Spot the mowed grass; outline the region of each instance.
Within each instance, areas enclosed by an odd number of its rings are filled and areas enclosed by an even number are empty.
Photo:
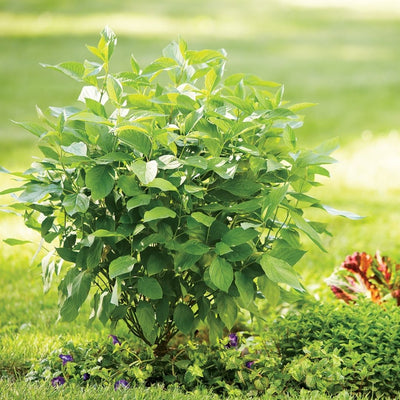
[[[312,212],[309,216],[325,220],[333,236],[323,238],[327,253],[323,253],[304,240],[309,250],[297,267],[309,291],[325,301],[335,301],[324,281],[347,254],[364,250],[372,254],[378,249],[400,261],[399,235],[400,215],[398,204],[400,185],[398,174],[400,163],[398,130],[400,126],[400,87],[399,14],[388,9],[378,13],[374,9],[326,8],[305,8],[288,2],[227,0],[188,2],[183,0],[119,2],[115,0],[79,1],[26,0],[22,1],[0,0],[0,164],[10,170],[24,170],[39,153],[35,148],[35,139],[9,121],[35,120],[35,105],[45,109],[48,105],[61,106],[73,103],[79,94],[79,85],[66,77],[41,67],[39,63],[55,64],[63,61],[93,59],[83,45],[97,43],[98,32],[108,23],[118,34],[118,46],[115,52],[113,70],[129,69],[129,57],[132,52],[143,66],[157,57],[168,42],[182,36],[193,49],[224,47],[228,52],[227,73],[244,72],[255,73],[265,79],[285,83],[285,97],[293,103],[306,101],[320,104],[305,111],[305,126],[298,131],[300,143],[312,147],[337,135],[342,146],[335,155],[339,163],[331,167],[332,178],[311,193],[333,207],[349,210],[367,217],[357,222]],[[78,320],[70,324],[55,323],[57,316],[57,276],[51,291],[44,296],[41,284],[41,268],[32,260],[39,239],[25,228],[20,218],[0,212],[0,240],[10,237],[32,240],[35,244],[12,248],[0,241],[0,378],[19,379],[17,383],[0,379],[0,399],[51,398],[74,398],[81,399],[116,398],[212,399],[219,398],[205,391],[184,396],[180,391],[140,388],[131,393],[114,393],[112,387],[81,392],[77,387],[55,390],[47,385],[34,386],[21,382],[31,360],[37,360],[67,340],[83,343],[110,334],[110,329],[97,323],[88,327],[89,304],[85,306]],[[17,185],[6,174],[0,177],[0,190]],[[10,200],[10,196],[0,199],[0,204]],[[123,335],[127,332],[120,326],[118,333]]]

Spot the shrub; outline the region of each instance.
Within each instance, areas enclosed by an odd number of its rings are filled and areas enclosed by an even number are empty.
[[[397,305],[400,305],[400,264],[396,264],[388,256],[381,256],[378,251],[374,257],[364,252],[362,253],[357,252],[350,256],[347,256],[345,260],[341,265],[327,280],[328,284],[337,298],[341,299],[348,303],[357,301],[361,297],[365,297],[376,303],[380,303],[395,300]]]
[[[66,269],[59,287],[61,321],[73,321],[93,286],[92,319],[98,317],[102,323],[124,321],[132,333],[150,345],[156,344],[156,354],[163,354],[170,339],[178,330],[189,335],[201,320],[209,327],[211,342],[221,335],[224,327],[231,329],[239,310],[244,309],[257,314],[256,297],[265,297],[274,304],[283,292],[280,285],[284,284],[300,292],[304,290],[293,267],[303,255],[299,233],[303,233],[322,249],[319,233],[325,232],[325,225],[306,220],[303,209],[311,205],[341,215],[305,193],[318,184],[315,175],[330,175],[322,165],[333,162],[329,154],[335,147],[331,142],[312,151],[298,148],[294,130],[302,125],[302,118],[294,113],[306,105],[285,106],[282,86],[240,72],[223,79],[226,52],[209,50],[191,51],[183,41],[172,43],[165,48],[161,57],[142,69],[132,55],[130,72],[111,73],[109,61],[118,40],[109,28],[104,28],[97,47],[87,47],[97,57],[98,61],[68,62],[48,67],[61,72],[83,84],[79,97],[80,105],[49,108],[48,113],[39,111],[40,123],[18,123],[39,138],[38,145],[44,157],[33,164],[29,170],[17,176],[25,181],[21,187],[4,192],[22,191],[13,209],[22,210],[25,224],[39,232],[46,243],[58,243],[41,261],[45,291],[50,287],[53,274]],[[21,243],[11,239],[10,244]]]
[[[400,315],[396,306],[388,305],[386,310],[373,302],[365,301],[353,306],[342,304],[338,306],[317,304],[305,307],[298,313],[292,313],[278,320],[270,329],[282,363],[283,369],[291,378],[286,377],[289,386],[316,389],[333,394],[343,389],[356,394],[375,395],[379,394],[394,398],[400,392],[400,384],[398,379],[400,355],[400,333],[398,327],[400,320]]]

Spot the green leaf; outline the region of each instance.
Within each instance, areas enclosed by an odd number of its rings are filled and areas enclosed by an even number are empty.
[[[150,138],[145,134],[139,131],[131,129],[125,129],[120,132],[118,136],[121,142],[125,143],[138,152],[143,154],[147,157],[149,156],[152,148],[152,144]]]
[[[298,228],[302,231],[307,234],[307,235],[322,251],[326,252],[325,248],[323,246],[320,238],[319,235],[305,219],[299,214],[295,211],[291,210],[290,215],[293,221]]]
[[[220,257],[216,257],[211,264],[209,272],[210,274],[210,278],[213,284],[218,288],[227,293],[233,281],[233,270],[231,264],[224,259]]]
[[[222,241],[228,245],[229,246],[235,246],[246,243],[258,236],[258,232],[252,229],[248,229],[244,230],[243,228],[234,228],[226,233],[222,238]]]
[[[206,170],[208,166],[207,160],[203,157],[197,156],[191,156],[184,159],[180,159],[179,161],[186,165],[201,169]]]
[[[209,247],[200,241],[193,239],[188,239],[181,247],[181,249],[185,252],[192,255],[202,255],[208,252],[209,251]]]
[[[125,236],[119,233],[114,231],[110,231],[105,229],[99,229],[97,230],[91,234],[92,236],[97,237],[113,237],[124,238]]]
[[[154,335],[155,327],[155,313],[151,305],[144,301],[139,301],[136,307],[136,313],[137,319],[141,328],[146,339],[153,343],[155,339]]]
[[[21,245],[30,243],[34,243],[31,241],[27,240],[23,240],[11,238],[6,238],[8,239],[4,239],[3,242],[11,246]]]
[[[278,304],[280,297],[280,287],[274,282],[264,275],[257,277],[257,281],[258,287],[259,289],[266,298],[271,305],[273,307],[274,307]]]
[[[81,142],[75,142],[68,146],[61,146],[61,147],[65,152],[79,156],[86,156],[87,154],[87,146],[85,143]]]
[[[136,259],[130,256],[121,256],[110,263],[109,269],[109,273],[110,279],[126,274],[132,271],[135,263],[136,263]]]
[[[79,194],[72,194],[66,195],[62,203],[68,215],[72,216],[77,213],[84,213],[88,210],[90,202],[90,200],[86,195],[82,193],[77,193]]]
[[[111,300],[111,304],[113,304],[117,306],[119,305],[119,298],[121,294],[121,282],[120,278],[117,277],[114,285]]]
[[[147,272],[149,276],[152,275],[156,274],[160,272],[164,269],[165,263],[165,258],[158,254],[151,254],[145,265]]]
[[[159,283],[155,278],[149,277],[141,277],[138,281],[138,292],[147,297],[150,299],[155,300],[161,299],[163,296],[163,292],[161,287]]]
[[[107,80],[107,90],[109,97],[114,103],[119,104],[120,100],[123,90],[122,86],[118,79],[117,79],[111,75],[108,75]]]
[[[159,190],[163,191],[177,191],[177,188],[170,182],[162,178],[156,178],[150,182],[147,186],[149,187],[161,189]]]
[[[133,172],[138,178],[140,182],[146,185],[148,184],[156,178],[158,170],[157,164],[158,163],[154,160],[147,162],[145,162],[141,160],[139,160],[131,164],[131,168]]]
[[[284,260],[273,257],[266,253],[260,258],[260,264],[264,271],[266,275],[272,282],[279,283],[283,283],[288,285],[300,291],[305,291],[299,281],[298,275],[294,269]]]
[[[326,205],[322,205],[322,208],[328,212],[329,214],[337,216],[342,216],[349,219],[353,220],[357,220],[365,218],[363,217],[348,211],[344,211],[338,210]]]
[[[164,207],[156,207],[144,213],[143,222],[149,222],[149,221],[162,219],[169,218],[174,218],[176,217],[176,213],[168,208]]]
[[[142,193],[142,192],[138,185],[136,176],[134,175],[123,175],[119,177],[118,181],[118,185],[124,192],[127,196],[134,196]]]
[[[217,306],[217,310],[220,318],[225,325],[228,330],[232,328],[237,319],[238,311],[237,307],[235,303],[231,297],[225,294],[221,293],[216,299]]]
[[[245,307],[248,307],[253,300],[254,298],[254,288],[253,279],[245,273],[241,271],[237,271],[235,274],[235,283],[240,295],[240,297]]]
[[[64,280],[66,280],[65,285],[67,285],[70,291],[70,294],[61,307],[60,311],[60,315],[63,321],[69,322],[75,319],[78,313],[80,308],[86,299],[89,293],[91,285],[92,279],[92,275],[86,271],[82,271],[72,278],[72,276],[67,274]]]
[[[252,180],[245,177],[236,177],[228,182],[224,182],[220,187],[222,189],[237,196],[242,197],[250,197],[256,194],[260,190],[261,186],[260,184]]]
[[[98,165],[87,171],[86,176],[86,184],[91,191],[91,195],[93,200],[97,200],[105,198],[112,190],[114,186],[114,171],[112,167],[107,165]]]
[[[34,134],[35,136],[40,137],[46,134],[47,133],[47,129],[46,129],[40,125],[35,123],[23,122],[21,122],[11,121],[15,124],[21,127]]]
[[[179,303],[176,307],[174,311],[173,318],[177,327],[181,332],[185,334],[189,334],[191,331],[193,327],[194,321],[194,316],[193,312],[189,306],[185,304],[181,303]]]
[[[129,212],[130,210],[144,205],[148,205],[150,202],[152,197],[148,194],[138,194],[133,197],[134,198],[129,199],[127,203],[127,208]]]
[[[271,190],[265,198],[263,205],[262,218],[266,221],[274,215],[276,208],[280,205],[284,198],[288,190],[289,184],[286,184],[280,187],[271,189]]]
[[[226,244],[222,242],[217,242],[215,246],[215,250],[216,254],[221,256],[228,253],[232,252],[232,249]]]
[[[213,223],[215,221],[215,217],[211,217],[203,213],[199,212],[195,212],[191,214],[191,217],[195,219],[198,222],[208,227],[210,227]]]
[[[79,82],[81,82],[85,71],[84,65],[82,63],[74,62],[66,62],[56,65],[40,64],[44,67],[53,69],[63,73],[68,76],[78,81]]]
[[[53,184],[31,183],[27,183],[24,190],[19,197],[19,201],[31,203],[37,202],[43,199],[46,195],[51,194],[58,196],[62,194],[62,188],[57,184]]]

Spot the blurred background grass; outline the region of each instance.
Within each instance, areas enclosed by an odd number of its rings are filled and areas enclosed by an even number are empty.
[[[313,193],[327,204],[340,209],[346,209],[367,216],[363,221],[355,221],[323,216],[333,234],[324,240],[328,251],[327,255],[310,246],[309,252],[299,264],[298,269],[310,291],[325,299],[332,299],[323,281],[347,254],[357,251],[373,252],[377,249],[400,260],[399,234],[400,218],[399,204],[400,140],[398,131],[400,127],[400,7],[397,1],[384,0],[380,1],[358,0],[354,2],[302,0],[206,0],[198,1],[172,0],[168,1],[154,0],[119,1],[115,0],[0,0],[0,164],[9,169],[20,170],[28,166],[37,152],[34,147],[35,139],[10,122],[36,120],[35,107],[61,106],[73,103],[79,94],[79,85],[66,77],[40,67],[39,62],[51,64],[91,58],[84,44],[97,44],[99,31],[107,24],[118,34],[118,45],[113,58],[113,71],[129,69],[129,57],[132,52],[142,65],[157,57],[165,45],[181,36],[194,49],[224,47],[228,53],[227,73],[244,72],[255,73],[265,79],[285,83],[287,99],[294,103],[306,101],[320,104],[306,111],[305,126],[298,131],[300,143],[312,147],[327,139],[338,136],[342,147],[335,155],[340,162],[331,168],[332,178]],[[73,328],[53,327],[51,323],[56,317],[56,288],[46,298],[42,295],[39,268],[29,266],[29,261],[35,251],[34,247],[10,248],[0,241],[0,325],[12,332],[20,331],[23,326],[26,333],[47,330],[49,334],[57,335]],[[10,236],[22,239],[32,236],[15,217],[0,215],[0,240]],[[15,184],[3,174],[0,179],[0,190]],[[9,345],[3,341],[3,359],[12,358]],[[75,329],[85,329],[84,319],[78,321]]]

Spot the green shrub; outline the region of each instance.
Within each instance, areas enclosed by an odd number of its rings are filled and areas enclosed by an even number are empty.
[[[342,304],[338,306],[317,304],[306,307],[298,313],[292,313],[283,318],[278,319],[271,327],[271,332],[282,362],[283,369],[292,379],[287,381],[290,386],[301,386],[311,389],[317,389],[323,392],[334,393],[344,389],[352,393],[372,395],[376,393],[394,397],[400,392],[400,382],[398,378],[400,371],[400,314],[398,308],[393,305],[385,309],[374,303],[365,301],[353,306]]]
[[[38,231],[46,243],[59,242],[41,261],[45,291],[50,287],[53,273],[60,273],[63,263],[66,270],[59,286],[61,320],[69,322],[75,319],[91,288],[95,288],[91,319],[98,317],[103,323],[124,321],[132,333],[149,345],[156,345],[156,353],[162,355],[170,339],[179,331],[190,335],[202,320],[209,328],[211,341],[215,342],[225,328],[231,329],[241,308],[257,314],[256,297],[265,297],[274,304],[283,292],[280,284],[304,291],[293,266],[303,255],[299,233],[304,233],[322,249],[319,233],[325,232],[325,225],[306,220],[303,209],[312,206],[339,214],[305,193],[318,184],[315,175],[330,175],[321,165],[333,162],[329,154],[335,146],[331,144],[321,146],[314,151],[298,148],[294,130],[302,125],[302,118],[294,113],[306,105],[285,106],[282,86],[240,73],[223,79],[226,57],[225,52],[212,50],[190,51],[183,41],[170,43],[160,57],[142,70],[133,56],[130,71],[112,74],[109,62],[117,41],[113,32],[107,28],[102,32],[98,47],[88,47],[98,61],[68,62],[48,67],[62,72],[84,85],[78,98],[80,105],[52,107],[45,114],[39,110],[40,123],[19,123],[39,138],[38,145],[43,155],[27,172],[15,174],[24,180],[23,186],[3,192],[22,191],[13,209],[21,212],[27,226]],[[10,239],[8,244],[18,244],[22,241]]]

